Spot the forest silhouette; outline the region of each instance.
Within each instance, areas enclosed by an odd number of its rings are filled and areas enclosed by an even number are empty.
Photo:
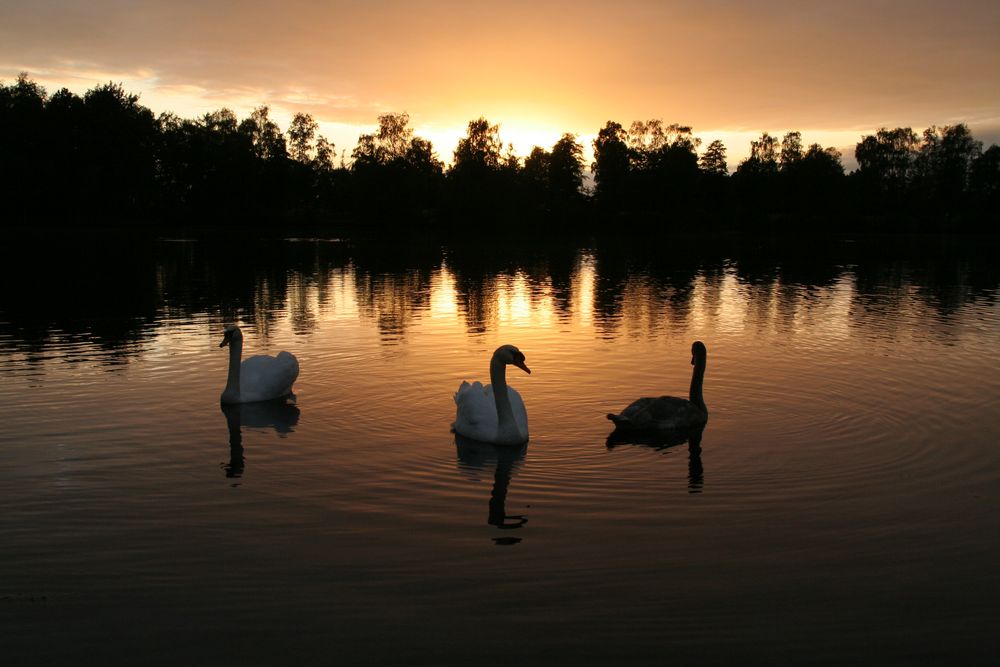
[[[384,113],[375,132],[361,135],[349,156],[318,133],[318,123],[309,114],[297,113],[284,133],[263,105],[242,120],[225,108],[191,120],[168,113],[155,114],[119,84],[107,83],[79,96],[64,88],[51,95],[24,73],[11,85],[0,84],[0,185],[6,226],[174,228],[192,232],[236,226],[298,224],[333,230],[393,231],[434,229],[477,236],[490,225],[472,225],[469,220],[503,220],[505,228],[519,225],[536,232],[595,231],[633,231],[840,232],[996,232],[1000,202],[1000,146],[984,148],[964,124],[927,128],[920,136],[910,128],[881,129],[862,138],[854,148],[858,169],[846,174],[838,150],[818,145],[804,146],[799,131],[777,138],[765,132],[750,145],[750,155],[730,172],[724,143],[715,140],[704,148],[691,127],[654,120],[632,122],[629,128],[611,120],[596,134],[593,164],[584,164],[582,144],[568,132],[550,148],[536,147],[523,159],[500,140],[500,128],[483,117],[470,122],[447,167],[428,140],[414,135],[407,113]],[[588,168],[594,185],[586,188]]]

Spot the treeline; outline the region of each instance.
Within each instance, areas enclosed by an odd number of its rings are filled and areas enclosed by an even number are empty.
[[[310,115],[297,113],[284,133],[263,105],[241,120],[227,108],[190,120],[166,112],[157,116],[120,85],[109,83],[78,96],[64,88],[51,95],[23,73],[13,85],[0,85],[0,187],[6,224],[32,226],[42,222],[68,225],[165,224],[191,229],[283,221],[367,224],[377,229],[418,225],[462,230],[484,220],[520,221],[558,231],[571,227],[616,225],[623,219],[641,229],[803,229],[806,221],[832,231],[996,231],[1000,203],[1000,146],[981,147],[964,124],[929,128],[920,136],[909,128],[883,129],[861,139],[854,150],[859,169],[846,175],[837,149],[818,145],[804,146],[799,132],[789,132],[780,139],[765,133],[751,144],[750,155],[730,173],[725,146],[717,140],[704,147],[689,127],[654,120],[623,125],[609,121],[594,139],[594,163],[585,166],[581,142],[567,132],[549,149],[537,147],[523,160],[500,141],[499,127],[482,118],[470,122],[447,168],[428,140],[415,136],[405,112],[381,115],[377,131],[361,136],[349,157],[318,133],[318,125]],[[588,167],[593,176],[593,187],[586,187]]]

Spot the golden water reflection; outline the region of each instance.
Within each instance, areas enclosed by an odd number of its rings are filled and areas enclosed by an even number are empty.
[[[277,325],[284,336],[308,336],[329,324],[338,324],[339,336],[361,336],[356,327],[374,329],[382,346],[402,345],[414,330],[449,331],[475,337],[500,330],[516,333],[519,340],[571,331],[607,341],[636,340],[709,331],[713,336],[802,337],[831,344],[861,330],[874,340],[895,341],[927,337],[946,341],[960,338],[963,307],[995,309],[999,277],[989,265],[958,252],[944,257],[934,253],[887,260],[880,253],[806,258],[806,251],[762,259],[758,254],[677,252],[673,255],[605,247],[561,248],[531,255],[480,248],[473,251],[433,249],[400,256],[383,251],[320,243],[297,242],[250,249],[241,262],[206,244],[160,245],[126,265],[106,264],[106,273],[91,272],[81,276],[59,263],[27,292],[9,292],[0,319],[0,348],[28,363],[43,362],[50,356],[111,366],[155,347],[154,339],[188,322],[204,320],[214,327],[237,320],[266,342]],[[79,346],[97,345],[83,355]]]
[[[268,322],[285,311],[296,334],[307,334],[322,323],[350,320],[373,324],[385,346],[400,344],[414,328],[431,329],[445,327],[472,335],[504,329],[529,337],[536,331],[550,332],[565,326],[591,330],[597,337],[611,341],[621,336],[633,339],[679,334],[693,330],[735,335],[780,336],[813,336],[832,341],[844,338],[865,321],[883,315],[894,320],[888,327],[880,323],[878,335],[899,337],[909,328],[933,330],[948,317],[914,285],[902,285],[897,289],[866,293],[859,290],[858,277],[847,267],[823,286],[784,282],[779,275],[766,282],[749,282],[733,264],[716,271],[699,270],[684,282],[667,282],[645,273],[634,273],[602,280],[598,258],[592,252],[581,251],[564,288],[547,276],[534,276],[521,269],[489,275],[464,276],[444,262],[431,270],[373,274],[352,264],[320,271],[316,276],[295,275],[288,283],[284,308],[266,280],[257,285],[250,310],[236,314],[256,324],[259,336],[268,337]]]

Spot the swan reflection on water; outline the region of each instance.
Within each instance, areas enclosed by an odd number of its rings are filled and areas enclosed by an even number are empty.
[[[609,450],[622,445],[637,445],[651,448],[658,451],[666,450],[687,443],[689,455],[688,462],[688,493],[700,493],[704,485],[704,471],[701,459],[701,444],[704,427],[687,432],[680,432],[666,436],[650,437],[626,436],[617,431],[611,433],[607,438],[606,445]]]
[[[485,472],[492,468],[494,473],[494,481],[489,502],[489,509],[487,523],[501,530],[512,530],[522,528],[529,520],[523,515],[508,515],[505,506],[507,492],[511,478],[523,462],[527,451],[527,444],[516,447],[494,445],[473,440],[455,433],[459,469],[478,480],[477,472]],[[522,538],[510,536],[492,538],[496,545],[510,545],[519,543]]]
[[[293,431],[298,422],[300,412],[297,406],[283,399],[279,400],[237,404],[221,404],[221,409],[225,416],[229,433],[230,459],[228,463],[221,464],[227,478],[240,478],[244,470],[244,448],[242,444],[242,427],[266,431],[274,430],[281,438]]]

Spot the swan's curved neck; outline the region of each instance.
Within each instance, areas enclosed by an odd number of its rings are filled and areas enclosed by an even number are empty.
[[[707,414],[707,407],[704,401],[702,388],[706,364],[706,358],[696,359],[690,386],[689,397],[689,401]]]
[[[520,437],[511,407],[506,379],[506,363],[495,354],[490,361],[490,376],[498,419],[498,438],[515,441]]]
[[[227,403],[238,402],[240,395],[240,373],[242,350],[242,337],[234,337],[229,344],[229,365],[227,383],[224,391],[222,395],[222,401]]]

